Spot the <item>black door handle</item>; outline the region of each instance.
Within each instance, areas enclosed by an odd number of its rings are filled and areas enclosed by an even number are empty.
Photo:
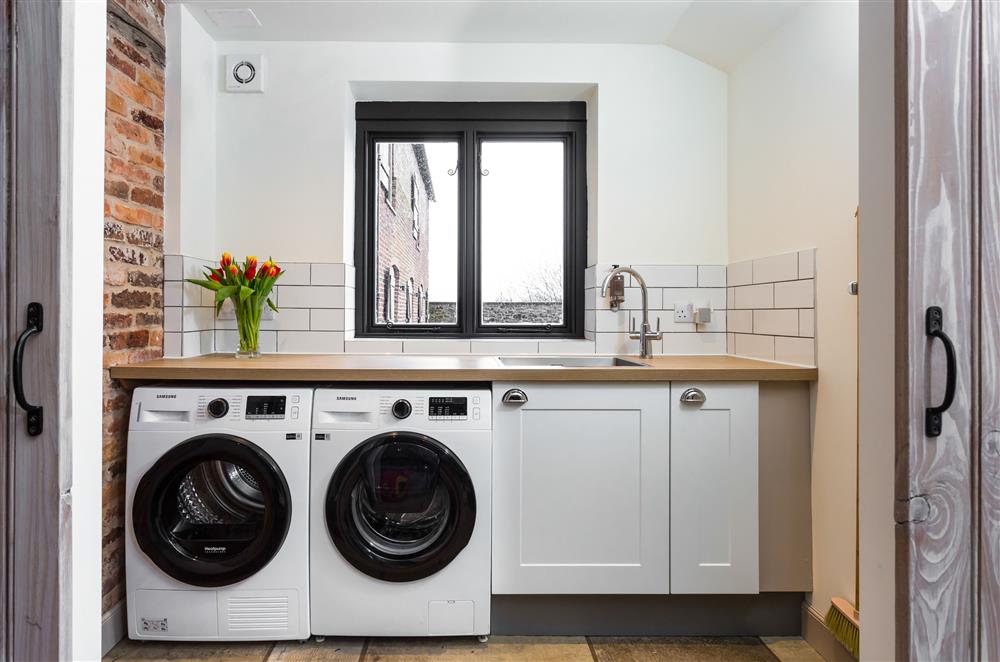
[[[942,431],[942,416],[951,406],[954,398],[956,385],[957,361],[953,343],[943,329],[943,313],[941,307],[931,306],[926,309],[926,334],[928,338],[941,340],[946,354],[946,384],[944,398],[941,404],[935,407],[927,407],[925,413],[925,432],[927,437],[938,437]]]
[[[28,304],[26,326],[18,338],[14,349],[13,362],[13,386],[16,402],[27,413],[27,431],[30,436],[36,436],[42,433],[43,426],[43,407],[28,403],[24,393],[23,374],[23,354],[28,339],[43,330],[43,308],[40,303],[34,302]]]

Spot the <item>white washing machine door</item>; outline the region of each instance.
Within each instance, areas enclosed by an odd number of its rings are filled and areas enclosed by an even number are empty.
[[[471,477],[459,458],[443,444],[423,434],[399,431],[375,436],[356,446],[338,465],[328,487],[326,498],[326,523],[332,542],[348,562],[365,574],[385,581],[406,582],[428,577],[448,565],[468,544],[475,526],[476,500]]]
[[[171,577],[194,586],[215,587],[237,583],[256,573],[271,560],[283,544],[291,520],[291,497],[285,477],[273,459],[257,445],[239,437],[223,434],[210,434],[192,438],[174,447],[160,458],[141,478],[135,493],[132,510],[133,527],[138,545],[154,564]]]

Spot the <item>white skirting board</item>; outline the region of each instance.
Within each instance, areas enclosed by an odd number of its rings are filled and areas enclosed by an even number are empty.
[[[126,616],[125,601],[121,600],[107,611],[104,615],[102,621],[101,644],[101,655],[104,656],[120,641],[125,637],[126,631]]]

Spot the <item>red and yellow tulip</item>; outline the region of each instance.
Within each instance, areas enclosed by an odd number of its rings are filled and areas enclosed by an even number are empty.
[[[215,292],[216,312],[217,316],[226,299],[231,300],[235,310],[240,339],[238,356],[258,356],[260,319],[265,304],[277,313],[278,309],[269,296],[277,279],[283,272],[277,264],[270,258],[259,266],[256,256],[247,256],[242,266],[235,262],[230,252],[224,252],[221,257],[218,268],[209,268],[204,279],[188,279],[188,281]]]

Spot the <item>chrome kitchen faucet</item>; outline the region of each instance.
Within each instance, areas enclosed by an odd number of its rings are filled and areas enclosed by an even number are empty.
[[[606,276],[601,287],[601,296],[605,298],[610,283],[615,276],[626,273],[630,274],[638,283],[641,289],[642,301],[642,322],[639,332],[635,331],[634,317],[627,337],[640,340],[640,358],[647,358],[651,356],[650,341],[662,339],[663,335],[660,329],[660,318],[657,319],[657,328],[654,333],[651,329],[648,318],[648,308],[647,287],[641,275],[630,267],[614,267]]]

